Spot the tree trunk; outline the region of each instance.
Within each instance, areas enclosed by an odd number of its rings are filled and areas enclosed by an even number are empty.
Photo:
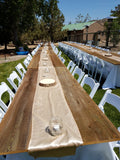
[[[106,40],[106,47],[108,47],[108,45],[110,34],[110,30],[107,31]]]
[[[7,43],[5,41],[5,51],[7,51]]]
[[[4,52],[5,59],[6,61],[6,56],[7,46],[7,42],[5,42],[5,54]]]

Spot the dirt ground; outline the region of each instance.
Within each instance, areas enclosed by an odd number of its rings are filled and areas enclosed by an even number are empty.
[[[4,47],[5,46],[0,46],[0,63],[4,63],[12,61],[14,61],[27,57],[27,55],[17,55],[15,52],[15,47],[11,46],[7,46],[7,52],[5,52]],[[30,52],[35,48],[36,48],[37,45],[30,45],[28,46],[30,50]]]

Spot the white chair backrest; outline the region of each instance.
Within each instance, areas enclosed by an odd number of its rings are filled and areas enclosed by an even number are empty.
[[[82,88],[84,85],[85,84],[89,85],[91,89],[90,95],[88,95],[92,98],[93,98],[100,84],[95,82],[95,80],[93,78],[89,77],[87,76],[89,75],[85,75],[81,83]]]
[[[104,114],[104,106],[106,102],[109,104],[111,104],[113,106],[120,112],[120,97],[112,93],[111,94],[112,90],[111,91],[110,89],[106,91],[103,97],[98,106],[99,106],[99,107],[103,112]],[[120,141],[116,141],[114,142],[110,142],[110,145],[112,146],[112,150],[113,149],[116,147],[120,148]],[[114,155],[116,159],[116,160],[120,160],[119,159],[115,152],[114,151]],[[118,127],[118,131],[120,132],[120,127]]]
[[[28,55],[26,58],[30,63],[31,59]]]
[[[110,89],[106,91],[103,97],[98,106],[99,106],[99,107],[104,113],[104,105],[106,102],[112,105],[120,112],[120,97],[110,92],[112,92]]]
[[[26,68],[27,68],[30,62],[29,62],[26,58],[23,62]]]
[[[28,55],[32,61],[32,57],[30,53],[28,53]]]
[[[12,86],[15,90],[16,92],[21,82],[21,80],[17,73],[14,71],[13,71],[7,79],[8,81]],[[18,86],[16,85],[14,81],[15,81],[16,78],[18,81]]]
[[[64,63],[65,63],[65,59],[62,57],[60,57],[61,61]]]
[[[24,75],[25,75],[26,71],[22,64],[20,63],[15,67],[19,74],[20,74],[22,79],[23,79]]]
[[[58,53],[58,57],[61,57],[62,52],[61,51]]]
[[[84,72],[86,68],[89,72],[89,68],[88,63],[89,63],[88,58],[88,54],[87,53],[83,53],[82,56],[82,61],[83,65],[82,66]]]
[[[94,79],[98,80],[96,79],[98,72],[100,74],[98,82],[100,83],[103,73],[105,66],[104,61],[102,59],[96,58],[96,67]]]
[[[85,74],[78,66],[76,66],[72,74],[74,76],[76,74],[79,76],[77,80],[79,84],[81,80]]]
[[[31,53],[32,55],[33,56],[34,56],[36,52],[34,49]]]
[[[91,55],[88,55],[88,64],[89,68],[88,75],[92,77],[93,77],[94,72],[96,68],[96,57]]]
[[[75,66],[75,65],[73,61],[70,61],[67,67],[68,71],[70,69],[71,74],[73,70]]]
[[[11,103],[14,96],[14,94],[5,82],[2,82],[0,86],[0,105],[6,113],[6,110],[7,112],[8,107]],[[2,99],[2,96],[6,91],[9,95],[9,103],[7,106]]]

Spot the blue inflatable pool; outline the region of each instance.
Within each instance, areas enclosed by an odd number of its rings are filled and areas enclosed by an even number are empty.
[[[27,55],[28,53],[28,51],[19,51],[21,52],[16,52],[18,56],[19,55]]]

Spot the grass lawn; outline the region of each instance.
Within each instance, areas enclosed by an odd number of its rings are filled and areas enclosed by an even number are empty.
[[[23,59],[11,62],[5,63],[0,64],[0,83],[3,82],[7,83],[7,84],[11,89],[12,90],[13,90],[12,86],[11,86],[7,80],[7,79],[12,72],[12,71],[16,71],[18,73],[19,77],[20,76],[18,72],[16,70],[15,67],[18,63],[22,63],[23,65],[22,61],[23,63],[24,57]],[[7,104],[9,103],[9,95],[6,91],[2,96],[2,100]],[[17,81],[16,82],[17,84]]]

